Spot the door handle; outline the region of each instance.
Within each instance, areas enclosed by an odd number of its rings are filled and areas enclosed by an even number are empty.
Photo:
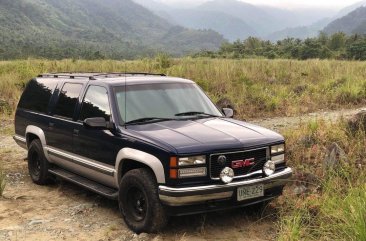
[[[53,128],[55,124],[51,122],[49,122],[49,126],[48,124],[49,129],[53,129]]]
[[[79,136],[79,130],[78,129],[74,129],[73,132],[74,137],[75,136]]]

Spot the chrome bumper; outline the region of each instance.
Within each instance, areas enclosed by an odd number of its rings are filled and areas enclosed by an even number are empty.
[[[181,188],[173,188],[165,186],[159,186],[159,196],[161,201],[165,204],[172,206],[179,206],[202,203],[206,201],[218,200],[231,199],[236,191],[237,187],[250,186],[263,183],[265,190],[273,188],[278,187],[284,186],[292,175],[292,168],[287,168],[268,177],[262,178],[229,183],[230,184],[211,185],[191,187]]]

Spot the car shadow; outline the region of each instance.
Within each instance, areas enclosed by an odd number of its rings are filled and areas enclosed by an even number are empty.
[[[265,223],[270,223],[272,224],[277,221],[278,211],[273,205],[270,204],[262,208],[254,206],[249,206],[236,209],[232,209],[225,211],[219,211],[202,214],[198,214],[183,216],[169,218],[169,222],[166,228],[162,230],[161,235],[170,237],[175,235],[182,236],[186,233],[194,233],[202,234],[217,229],[226,230],[233,227],[244,232],[246,230],[258,225]],[[53,184],[65,195],[78,202],[89,203],[93,203],[99,208],[110,210],[114,218],[122,218],[122,217],[119,211],[118,202],[104,197],[94,193],[86,189],[80,187],[75,184],[60,180]],[[125,225],[123,221],[121,222]]]

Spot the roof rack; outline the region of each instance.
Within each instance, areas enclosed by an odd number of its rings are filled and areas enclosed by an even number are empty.
[[[72,79],[79,78],[86,78],[90,80],[96,80],[97,77],[102,77],[106,78],[119,76],[122,77],[129,75],[134,76],[134,75],[155,76],[167,76],[164,74],[147,73],[141,72],[119,72],[103,73],[95,72],[81,73],[77,73],[62,72],[58,73],[51,73],[41,74],[37,76],[41,78],[44,77],[55,78],[64,77]]]

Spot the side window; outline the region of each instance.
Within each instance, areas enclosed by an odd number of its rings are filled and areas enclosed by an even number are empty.
[[[65,83],[60,93],[60,95],[54,111],[54,115],[65,117],[71,119],[73,116],[76,104],[77,104],[81,89],[82,89],[82,84]]]
[[[19,102],[19,108],[21,108],[41,113],[47,113],[47,111],[50,99],[57,84],[57,80],[49,79],[32,79],[28,84]]]
[[[78,119],[82,121],[88,118],[97,117],[103,117],[108,121],[110,120],[110,116],[111,114],[108,97],[108,93],[106,89],[104,87],[96,86],[90,86],[88,89],[84,99],[83,102],[79,118]]]

